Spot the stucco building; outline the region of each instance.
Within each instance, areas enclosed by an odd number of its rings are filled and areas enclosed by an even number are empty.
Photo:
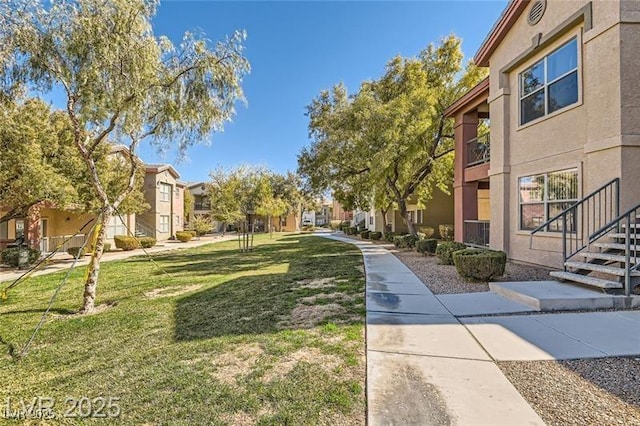
[[[640,203],[640,87],[637,76],[640,63],[640,1],[537,0],[515,0],[510,2],[475,56],[476,65],[489,68],[489,77],[448,109],[447,114],[456,120],[456,162],[455,166],[456,240],[484,236],[491,248],[507,251],[509,258],[587,274],[593,266],[566,264],[590,252],[611,252],[603,243],[621,243],[619,236],[609,231],[624,229],[621,223],[610,225],[622,213]],[[483,120],[489,120],[490,134],[484,134]]]
[[[166,240],[175,236],[175,233],[184,229],[184,192],[186,185],[179,181],[180,176],[173,166],[164,164],[146,164],[143,190],[145,199],[151,208],[136,217],[136,229],[138,233],[153,237],[159,240]]]

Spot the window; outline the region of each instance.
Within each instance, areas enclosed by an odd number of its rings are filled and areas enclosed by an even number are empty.
[[[166,215],[161,215],[160,218],[160,223],[159,228],[160,232],[169,232],[170,226],[170,216]]]
[[[577,169],[568,170],[519,178],[520,230],[533,230],[558,214],[578,201],[578,173]],[[553,221],[546,230],[552,232],[562,232],[562,221]],[[576,229],[575,218],[569,220],[570,230],[572,232]]]
[[[420,224],[424,223],[424,210],[418,210],[417,213],[416,223]]]
[[[107,237],[108,239],[112,239],[116,235],[128,235],[127,229],[118,215],[111,217],[108,223],[106,231]]]
[[[416,215],[415,213],[417,212],[413,211],[409,211],[408,214],[409,212],[409,217],[412,223],[416,223],[415,218],[416,220]]]
[[[578,102],[578,68],[577,39],[575,38],[570,41],[524,71],[519,75],[520,87],[520,124],[522,125]]]
[[[374,223],[374,219],[373,215],[370,215],[369,218],[369,225],[373,225]]]
[[[180,217],[179,215],[175,215],[175,225],[179,226],[180,224]]]
[[[164,183],[160,183],[159,190],[160,188],[160,200],[163,201],[170,201],[171,187],[171,185]]]
[[[180,197],[180,191],[178,187],[176,187],[174,191],[175,197],[175,199],[179,199]]]

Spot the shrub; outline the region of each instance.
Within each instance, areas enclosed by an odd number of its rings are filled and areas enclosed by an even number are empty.
[[[356,235],[358,231],[357,227],[349,227],[348,234],[349,235]]]
[[[107,242],[105,242],[103,246],[103,252],[109,252],[111,249],[111,243]]]
[[[140,246],[143,248],[150,248],[156,245],[157,241],[155,238],[149,237],[140,237],[139,240]]]
[[[307,232],[314,231],[315,227],[314,225],[303,225],[302,227],[302,231],[305,232]]]
[[[124,251],[128,251],[133,250],[139,247],[138,241],[135,237],[122,235],[115,235],[114,238],[115,246],[123,250]]]
[[[437,240],[435,239],[423,239],[419,241],[415,245],[417,252],[422,253],[428,253],[432,254],[436,252],[437,244]]]
[[[424,239],[429,239],[434,235],[435,231],[436,230],[432,227],[426,226],[418,226],[417,228],[419,233],[424,234]]]
[[[369,234],[369,238],[372,240],[376,240],[376,241],[381,239],[382,237],[382,233],[380,232],[372,232]]]
[[[501,251],[497,251],[478,249],[465,249],[453,253],[453,260],[458,274],[464,278],[476,281],[487,281],[492,278],[501,276],[505,273],[506,257],[506,253]]]
[[[197,236],[197,232],[196,230],[188,229],[190,230],[185,230],[181,232],[186,232],[191,233],[192,237],[192,238]]]
[[[329,224],[330,228],[335,231],[336,230],[340,229],[342,226],[342,221],[338,220],[331,220]]]
[[[449,241],[452,241],[454,237],[454,229],[453,225],[445,224],[441,224],[443,225],[439,225],[439,231],[441,239]]]
[[[463,244],[458,242],[452,241],[447,241],[449,242],[444,242],[438,245],[435,253],[438,257],[442,265],[453,265],[453,260],[452,256],[453,252],[465,249],[467,247]]]
[[[7,248],[0,252],[0,258],[3,263],[13,267],[24,266],[30,265],[37,261],[40,257],[40,251],[35,249],[24,247],[10,247],[12,248]]]
[[[187,242],[191,240],[194,236],[192,232],[190,231],[180,231],[176,232],[176,239],[177,239],[182,242]]]
[[[417,235],[412,235],[411,234],[403,236],[404,240],[404,244],[406,248],[414,248],[416,244],[421,238]]]
[[[369,230],[365,230],[360,233],[360,237],[363,239],[369,239],[370,235],[370,231]]]
[[[80,247],[70,247],[66,250],[68,254],[75,258],[80,258],[84,256],[85,252],[84,248]]]
[[[394,242],[394,237],[397,235],[393,232],[389,231],[387,231],[384,236],[386,241],[390,242]]]
[[[208,216],[202,215],[196,215],[191,222],[193,229],[196,234],[195,236],[203,236],[212,230],[213,224],[211,220]]]
[[[404,236],[402,235],[397,235],[393,236],[393,243],[396,247],[400,248],[404,248],[406,247],[405,244]]]

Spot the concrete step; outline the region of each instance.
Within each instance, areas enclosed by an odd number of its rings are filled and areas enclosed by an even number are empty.
[[[623,254],[604,253],[596,252],[582,252],[578,254],[587,259],[597,259],[609,261],[620,262],[625,262],[625,255]],[[640,261],[640,258],[635,257],[631,256],[630,261],[635,264]]]
[[[601,265],[593,263],[581,262],[565,262],[565,266],[575,269],[587,270],[600,272],[612,275],[621,276],[625,276],[625,268],[618,268],[613,266]],[[640,271],[632,271],[630,276],[640,276]]]
[[[595,242],[597,243],[592,243],[591,246],[596,247],[607,249],[608,249],[626,250],[626,244],[621,243],[603,242]],[[640,246],[636,245],[631,245],[630,248],[632,250],[640,251]]]
[[[626,234],[624,233],[612,233],[605,235],[612,238],[622,239],[626,239]],[[630,236],[631,239],[634,240],[640,239],[640,233],[631,233]]]
[[[553,271],[549,273],[552,277],[584,284],[602,289],[623,289],[623,284],[619,282],[601,279],[584,275],[569,272],[561,271]]]
[[[604,309],[610,308],[625,307],[625,299],[621,296],[606,294],[598,290],[589,289],[568,283],[562,283],[555,281],[540,281],[536,282],[493,282],[489,284],[491,291],[513,301],[540,311],[575,310]]]

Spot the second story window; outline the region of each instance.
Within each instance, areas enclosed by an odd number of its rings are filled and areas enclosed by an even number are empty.
[[[520,88],[519,92],[520,102],[520,124],[522,125],[559,110],[578,102],[578,50],[577,38],[573,39],[551,53],[524,71],[519,76]]]
[[[160,201],[170,201],[171,193],[171,185],[164,183],[160,183],[159,190],[160,188]]]

